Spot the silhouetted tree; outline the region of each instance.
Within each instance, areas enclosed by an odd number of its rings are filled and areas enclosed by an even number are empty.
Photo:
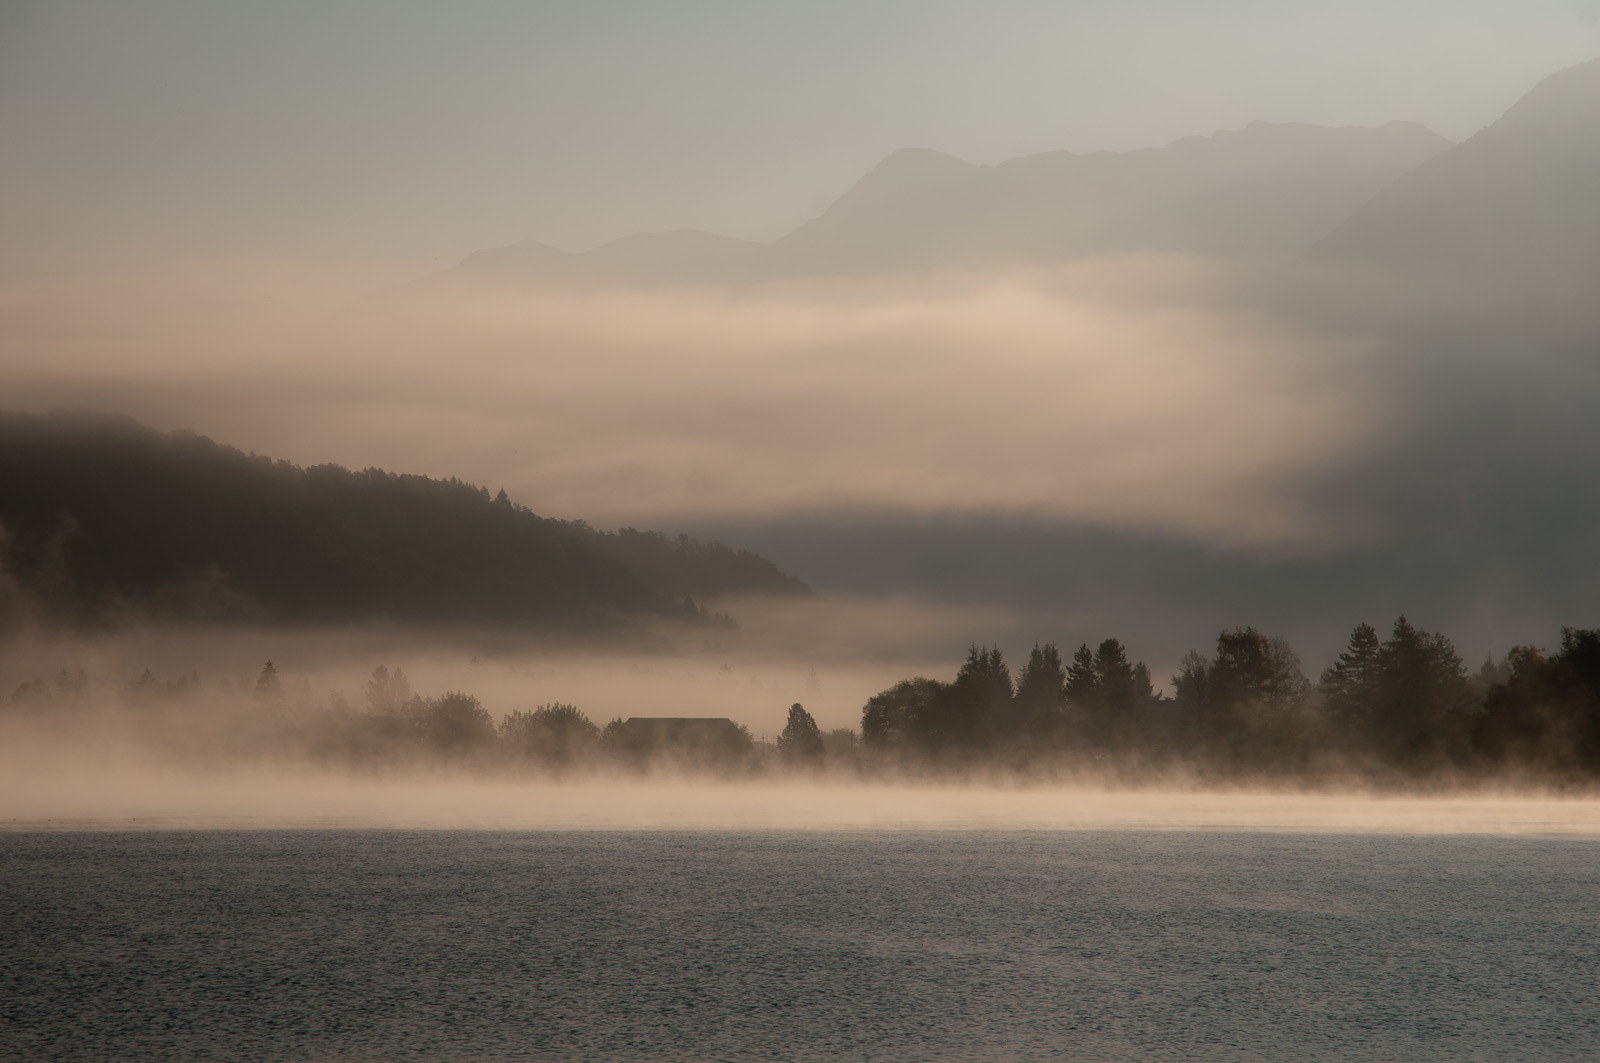
[[[1403,615],[1396,620],[1390,638],[1382,644],[1377,655],[1379,678],[1371,725],[1378,754],[1413,770],[1437,767],[1448,760],[1463,758],[1473,722],[1464,666],[1447,637],[1417,629]]]
[[[1474,729],[1474,747],[1490,764],[1550,776],[1568,776],[1600,769],[1600,631],[1563,628],[1561,649],[1550,657],[1534,646],[1514,647],[1507,656],[1504,681],[1492,684],[1487,694],[1483,712]]]
[[[536,707],[533,711],[514,710],[500,723],[497,730],[502,744],[513,755],[531,759],[553,768],[568,767],[592,758],[598,750],[601,730],[574,705],[558,703]]]
[[[943,743],[944,704],[950,687],[946,684],[928,678],[915,678],[902,681],[888,690],[874,696],[865,704],[862,717],[862,737],[865,744],[874,751],[929,752]]]
[[[836,728],[823,734],[825,757],[830,763],[855,763],[858,744],[858,734],[850,728]]]
[[[282,703],[284,696],[279,671],[269,659],[259,673],[254,686],[254,698],[260,703],[277,705]]]
[[[819,763],[824,755],[824,744],[822,735],[814,719],[798,702],[790,707],[786,726],[779,736],[777,744],[780,755],[789,763]]]
[[[150,668],[146,667],[139,678],[128,688],[128,695],[131,700],[138,702],[148,702],[154,700],[160,694],[160,685]]]
[[[1099,682],[1094,656],[1085,643],[1081,645],[1074,654],[1066,673],[1065,689],[1068,700],[1083,712],[1092,712],[1098,696]]]
[[[1189,650],[1180,660],[1179,671],[1171,677],[1174,699],[1177,703],[1183,730],[1191,736],[1199,731],[1207,708],[1210,689],[1211,662],[1209,658],[1197,651]]]
[[[1280,771],[1297,767],[1308,750],[1309,731],[1313,724],[1305,703],[1310,687],[1294,651],[1283,638],[1269,638],[1252,627],[1219,633],[1216,656],[1207,673],[1201,739],[1211,754],[1236,767]]]
[[[620,752],[624,733],[625,720],[621,717],[615,717],[604,725],[600,732],[600,741],[602,749],[615,753]]]
[[[376,714],[396,713],[413,696],[411,685],[401,668],[396,668],[392,674],[384,665],[378,665],[367,682],[366,701],[369,712]]]
[[[1561,648],[1554,661],[1556,680],[1568,701],[1570,711],[1577,720],[1582,763],[1592,772],[1600,768],[1600,629],[1579,629],[1565,626],[1561,633]]]
[[[1017,714],[1023,737],[1051,744],[1060,739],[1067,685],[1067,673],[1055,644],[1047,643],[1042,646],[1036,642],[1018,679],[1015,700]]]
[[[1012,677],[999,649],[982,649],[973,644],[945,700],[947,744],[951,751],[961,753],[992,750],[997,738],[1012,731],[1012,704],[1014,693]]]
[[[1094,656],[1094,674],[1098,693],[1094,713],[1090,718],[1091,734],[1096,744],[1104,749],[1125,746],[1141,727],[1143,709],[1151,694],[1147,671],[1143,677],[1143,690],[1139,689],[1134,665],[1128,659],[1124,645],[1114,638],[1101,641]]]
[[[1319,680],[1318,689],[1336,740],[1346,746],[1362,746],[1372,741],[1381,671],[1379,638],[1373,626],[1362,622],[1353,629],[1345,649],[1339,656],[1335,664],[1323,672]]]
[[[492,742],[495,736],[495,726],[492,718],[476,697],[460,692],[450,692],[436,698],[423,699],[419,719],[424,739],[435,749],[442,752],[462,752],[484,747]]]

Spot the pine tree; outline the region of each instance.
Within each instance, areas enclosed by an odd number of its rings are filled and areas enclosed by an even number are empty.
[[[1337,730],[1348,741],[1365,741],[1373,722],[1379,674],[1379,638],[1374,628],[1363,621],[1352,630],[1345,650],[1341,652],[1335,664],[1323,672],[1318,685],[1327,714]]]
[[[1016,697],[1031,712],[1054,712],[1065,696],[1067,684],[1067,673],[1055,644],[1049,643],[1042,645],[1035,643],[1027,663],[1018,679]]]
[[[1094,656],[1085,643],[1074,653],[1071,665],[1067,668],[1065,686],[1067,698],[1082,709],[1090,709],[1093,705],[1100,687]]]
[[[1036,642],[1018,680],[1014,703],[1016,710],[1019,738],[1051,742],[1060,740],[1068,674],[1054,643],[1041,645]]]
[[[1181,707],[1186,722],[1191,726],[1197,726],[1205,713],[1210,689],[1211,662],[1206,656],[1191,649],[1181,658],[1179,671],[1171,677],[1174,698]]]
[[[1014,688],[1011,675],[999,649],[981,649],[975,644],[969,648],[969,653],[952,686],[948,732],[955,744],[968,751],[990,748],[998,735],[1010,730]]]
[[[264,703],[277,704],[282,702],[284,694],[279,673],[272,661],[268,660],[261,670],[255,683],[254,694],[256,701]]]
[[[1374,720],[1375,737],[1380,751],[1399,762],[1422,766],[1440,759],[1464,741],[1467,722],[1466,669],[1447,637],[1418,629],[1403,616],[1396,620],[1390,638],[1380,646],[1377,656],[1379,675]]]
[[[1091,732],[1101,745],[1113,746],[1125,743],[1142,723],[1143,698],[1137,684],[1135,667],[1129,660],[1124,646],[1116,639],[1106,639],[1098,646],[1094,659],[1094,669],[1099,693],[1095,712],[1091,717]],[[1150,685],[1146,671],[1143,685],[1147,691]]]
[[[794,763],[819,763],[824,755],[823,738],[816,722],[800,703],[794,703],[790,708],[786,725],[777,742],[779,753],[784,759]]]

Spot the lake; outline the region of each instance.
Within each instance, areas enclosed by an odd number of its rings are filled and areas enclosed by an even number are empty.
[[[0,834],[0,1057],[28,1060],[1379,1060],[1572,1060],[1600,1058],[1600,841],[1528,837],[1142,830],[636,831],[332,830],[14,831]]]

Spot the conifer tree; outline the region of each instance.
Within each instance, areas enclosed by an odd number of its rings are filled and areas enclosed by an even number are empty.
[[[1365,740],[1372,725],[1379,675],[1379,638],[1373,626],[1363,622],[1352,630],[1345,650],[1341,652],[1335,664],[1322,673],[1318,686],[1328,716],[1340,735],[1348,742]]]
[[[792,763],[816,763],[822,759],[824,752],[823,738],[815,720],[800,703],[794,703],[790,708],[786,725],[777,742],[779,754]]]
[[[273,704],[281,703],[284,696],[279,671],[269,659],[259,673],[254,688],[255,699],[259,702]]]

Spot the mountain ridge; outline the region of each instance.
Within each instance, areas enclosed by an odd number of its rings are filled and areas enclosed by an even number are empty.
[[[1450,143],[1416,123],[1393,122],[1371,127],[1254,122],[1245,127],[1129,152],[1043,152],[982,166],[927,148],[902,148],[890,153],[815,217],[767,245],[690,229],[634,234],[578,253],[563,252],[532,240],[472,253],[442,277],[459,282],[618,284],[687,283],[730,284],[969,265],[1032,264],[1105,253],[1152,251],[1286,259],[1297,254],[1380,189]]]
[[[506,497],[465,482],[330,465],[300,466],[244,452],[191,432],[162,433],[117,415],[0,413],[0,622],[34,615],[71,626],[124,622],[127,618],[287,624],[389,621],[423,624],[488,624],[601,633],[648,618],[705,622],[711,616],[689,599],[741,593],[810,594],[805,585],[751,552],[628,528],[603,533],[582,522],[540,517]]]
[[[1560,269],[1600,274],[1600,58],[1558,71],[1536,85],[1495,121],[1469,139],[1435,156],[1382,191],[1320,242],[1312,253],[1325,260],[1375,265],[1411,273],[1440,272],[1482,274],[1522,281]]]

